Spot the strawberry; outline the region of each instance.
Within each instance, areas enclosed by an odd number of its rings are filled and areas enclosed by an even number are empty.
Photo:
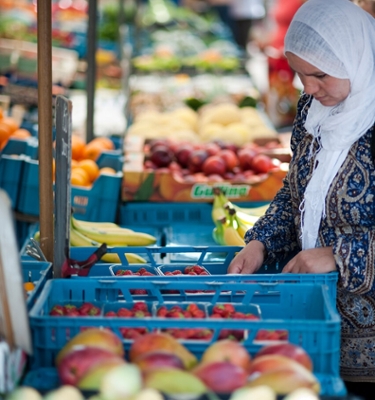
[[[88,315],[90,311],[94,306],[92,303],[88,302],[86,302],[81,305],[78,310],[81,315]]]
[[[160,317],[166,317],[167,313],[168,315],[168,310],[166,306],[161,306],[157,311],[157,316]]]
[[[132,271],[130,270],[125,270],[121,269],[116,272],[116,276],[132,275],[133,275]]]
[[[276,330],[276,332],[277,332],[279,336],[279,340],[288,340],[288,331],[284,330]]]
[[[231,335],[235,340],[240,341],[244,339],[244,331],[242,330],[232,330],[231,333]]]
[[[179,270],[175,270],[171,272],[173,273],[171,274],[175,275],[179,275],[184,274]]]
[[[130,293],[134,294],[135,295],[143,295],[147,294],[147,290],[141,289],[133,289],[129,291],[131,292]]]
[[[268,338],[268,332],[269,331],[262,329],[258,331],[255,338],[257,340],[267,340]]]
[[[131,317],[133,316],[133,312],[130,310],[126,308],[120,308],[119,310],[118,308],[117,315],[120,317]]]
[[[231,331],[227,329],[224,329],[220,330],[218,339],[220,340],[221,339],[226,339],[230,337],[231,333]]]
[[[49,315],[55,316],[59,316],[64,315],[64,307],[60,305],[55,305],[50,312]]]
[[[175,275],[170,271],[166,271],[164,274],[164,275],[168,276]]]
[[[139,327],[137,328],[133,328],[140,333],[142,335],[147,334],[145,333],[149,333],[148,332],[147,328],[143,327]]]
[[[113,311],[109,311],[107,312],[106,312],[104,316],[107,317],[115,317],[118,315]]]
[[[88,315],[93,316],[100,315],[101,311],[100,308],[99,308],[95,306],[94,306],[89,310]]]
[[[194,303],[191,303],[193,304],[189,304],[187,307],[187,310],[191,312],[192,312],[199,309],[198,305]]]
[[[259,317],[251,313],[247,313],[249,314],[245,314],[245,319],[250,320],[259,320]]]
[[[68,304],[63,307],[64,309],[64,315],[68,315],[68,312],[72,310],[76,310],[78,311],[76,306],[74,305]]]
[[[140,275],[145,276],[154,276],[156,275],[148,271],[146,271]]]
[[[205,269],[202,267],[198,265],[194,265],[192,269],[193,271],[194,272],[199,275],[203,272],[205,272]]]
[[[193,266],[186,266],[184,270],[184,274],[188,274],[189,272],[193,271]]]
[[[132,308],[133,311],[148,311],[148,307],[146,303],[142,302],[135,302]]]
[[[217,313],[214,313],[210,315],[210,318],[214,318],[221,319],[222,317],[222,315]]]
[[[149,272],[145,269],[147,268],[140,268],[137,272],[141,275],[142,275],[147,272]]]
[[[79,309],[73,308],[69,308],[65,311],[65,315],[68,316],[72,317],[79,316],[80,316],[80,314],[78,310]]]
[[[195,276],[199,274],[195,273],[197,272],[191,271],[186,274],[188,275],[195,275]]]
[[[183,313],[179,311],[175,310],[176,311],[169,311],[167,315],[165,315],[169,318],[185,318]]]
[[[199,309],[192,312],[193,319],[194,318],[205,318],[205,312],[202,310]]]
[[[197,330],[196,334],[194,336],[195,339],[207,340],[212,338],[213,334],[213,332],[209,329],[199,329],[201,330]]]
[[[246,318],[244,313],[242,312],[235,312],[232,314],[232,318],[235,319],[244,319]]]
[[[134,312],[133,316],[136,318],[144,318],[146,316],[144,311],[138,310]]]
[[[183,310],[182,313],[183,314],[185,318],[191,318],[194,316],[187,310]]]
[[[181,312],[183,311],[182,307],[178,305],[176,305],[172,306],[169,310],[170,311],[176,311]]]
[[[203,272],[199,273],[199,275],[211,275],[206,271],[201,271]]]

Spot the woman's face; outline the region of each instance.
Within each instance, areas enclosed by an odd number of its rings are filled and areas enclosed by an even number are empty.
[[[326,74],[301,58],[290,52],[285,52],[290,66],[298,75],[304,87],[304,93],[311,95],[324,106],[334,106],[343,101],[350,93],[350,79],[339,79]]]

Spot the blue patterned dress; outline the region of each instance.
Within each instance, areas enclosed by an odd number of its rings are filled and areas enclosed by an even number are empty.
[[[318,243],[320,247],[332,246],[339,276],[337,306],[342,318],[341,341],[341,356],[340,365],[342,379],[350,381],[375,381],[375,281],[374,277],[375,265],[375,167],[371,152],[371,138],[375,130],[375,124],[369,131],[353,144],[345,161],[331,185],[326,198],[326,216],[322,219],[319,231]],[[301,250],[301,236],[299,207],[312,172],[314,157],[308,158],[312,137],[303,127],[312,100],[311,96],[303,94],[299,101],[291,139],[291,147],[293,154],[288,175],[284,180],[284,184],[273,200],[267,212],[245,236],[246,242],[255,239],[260,241],[265,245],[267,252],[267,264],[276,260],[280,261],[292,253]]]

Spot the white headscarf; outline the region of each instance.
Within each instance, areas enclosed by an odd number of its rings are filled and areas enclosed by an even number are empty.
[[[325,201],[329,187],[346,157],[352,144],[365,134],[375,121],[375,19],[366,12],[348,0],[309,0],[300,7],[295,15],[286,34],[284,52],[291,52],[330,76],[350,80],[351,88],[349,96],[341,103],[333,107],[328,107],[313,99],[305,124],[306,130],[316,138],[320,137],[321,148],[316,157],[317,165],[307,186],[301,207],[302,249],[315,248],[321,219],[325,214]]]

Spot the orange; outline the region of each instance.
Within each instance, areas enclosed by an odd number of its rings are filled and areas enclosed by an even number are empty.
[[[24,286],[24,289],[28,292],[32,291],[32,289],[33,291],[35,287],[34,283],[30,282],[25,282],[23,286]]]
[[[4,113],[2,108],[0,106],[0,120],[4,118]]]
[[[71,147],[72,159],[77,160],[79,160],[83,158],[83,156],[82,155],[85,148],[86,144],[83,139],[76,135],[72,135],[71,140]]]
[[[116,149],[115,148],[113,141],[107,137],[96,137],[89,143],[100,143],[103,149],[112,150]]]
[[[1,120],[1,124],[4,124],[8,126],[11,132],[12,133],[19,129],[19,125],[15,119],[11,117],[3,117]]]
[[[71,183],[72,185],[81,186],[86,186],[90,185],[90,183],[88,175],[84,170],[77,167],[78,168],[74,168],[71,173]]]
[[[12,133],[11,129],[7,124],[3,124],[3,120],[1,120],[0,123],[0,142],[4,142],[6,140],[10,137]]]
[[[99,173],[99,168],[95,161],[90,159],[85,159],[78,162],[78,167],[83,169],[88,173],[90,181],[92,182],[98,177]]]
[[[116,170],[110,167],[102,167],[104,168],[100,168],[99,173],[101,174],[105,174],[114,175],[118,172]]]
[[[71,162],[71,167],[72,169],[78,167],[78,163],[80,162],[74,159],[72,159]]]
[[[95,143],[90,142],[90,143],[85,146],[82,156],[83,159],[90,159],[96,161],[100,155],[103,150],[103,148],[101,144],[97,142]]]
[[[28,138],[32,136],[30,132],[28,130],[21,128],[18,129],[12,133],[11,137],[14,138],[24,139]]]

